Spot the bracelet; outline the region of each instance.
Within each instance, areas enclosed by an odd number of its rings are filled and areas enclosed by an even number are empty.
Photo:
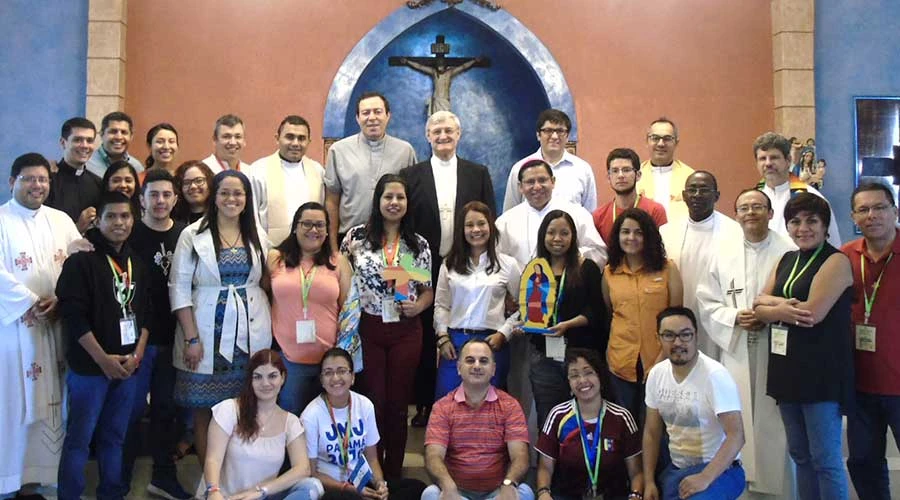
[[[257,484],[255,488],[257,492],[261,494],[260,500],[263,500],[268,497],[268,491],[266,487]]]
[[[631,491],[628,497],[629,500],[633,498],[635,498],[639,500],[643,500],[643,495],[641,492],[635,491]]]
[[[438,348],[440,348],[447,343],[451,341],[451,340],[447,334],[443,334],[443,335],[438,336],[437,345]]]
[[[207,487],[205,492],[205,496],[208,498],[210,494],[215,492],[219,492],[220,490],[218,486],[213,484],[207,484]]]
[[[543,493],[551,494],[551,491],[549,487],[542,487],[538,489],[536,493],[536,498],[541,496],[540,495]]]
[[[199,344],[200,341],[199,336],[188,339],[184,339],[184,343],[189,346],[197,344]]]

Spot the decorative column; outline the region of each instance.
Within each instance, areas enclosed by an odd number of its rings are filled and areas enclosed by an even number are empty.
[[[773,44],[774,117],[775,123],[775,130],[789,137],[796,136],[803,142],[808,138],[815,136],[814,38],[815,8],[813,0],[771,0],[771,9]]]
[[[99,129],[102,117],[112,111],[124,110],[125,98],[125,78],[127,11],[127,0],[89,0],[86,105],[86,117],[94,122]]]

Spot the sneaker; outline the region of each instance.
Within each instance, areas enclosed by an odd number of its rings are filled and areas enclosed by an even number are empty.
[[[185,491],[176,479],[166,479],[164,480],[152,480],[147,487],[147,492],[153,496],[170,500],[189,500],[195,497]]]

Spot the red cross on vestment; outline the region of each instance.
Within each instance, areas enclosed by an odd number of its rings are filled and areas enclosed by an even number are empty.
[[[26,376],[35,382],[42,372],[42,367],[35,362],[33,362],[28,370],[27,369]]]
[[[27,256],[26,252],[20,252],[19,257],[15,259],[15,265],[23,271],[27,271],[29,266],[32,262],[32,258]]]

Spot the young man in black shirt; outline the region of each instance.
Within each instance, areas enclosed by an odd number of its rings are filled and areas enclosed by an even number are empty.
[[[118,191],[102,195],[98,208],[98,228],[86,232],[86,238],[93,244],[94,251],[73,254],[65,261],[56,288],[64,335],[68,345],[66,356],[69,368],[66,379],[68,395],[68,421],[59,470],[58,499],[79,499],[85,487],[85,466],[88,460],[89,445],[96,430],[95,450],[100,472],[100,479],[97,491],[97,498],[121,498],[121,477],[122,449],[135,394],[137,379],[132,376],[140,364],[149,338],[147,319],[153,315],[149,292],[149,273],[126,242],[131,234],[135,216],[128,198]]]
[[[96,219],[95,206],[103,190],[101,178],[88,171],[85,167],[87,161],[91,158],[96,146],[96,127],[90,120],[80,117],[69,118],[62,126],[60,144],[63,150],[63,157],[57,164],[57,170],[51,174],[51,185],[45,204],[67,213],[73,220],[81,233],[85,232]]]
[[[178,435],[177,414],[178,410],[173,399],[175,372],[172,362],[173,343],[176,320],[169,307],[168,276],[172,257],[180,234],[186,225],[169,217],[177,200],[173,177],[165,169],[155,168],[148,171],[142,185],[140,200],[145,213],[136,223],[128,243],[149,271],[150,296],[154,306],[154,315],[148,319],[150,335],[141,365],[135,374],[137,385],[123,459],[123,496],[127,494],[130,487],[134,463],[140,444],[139,422],[145,411],[148,391],[150,395],[150,446],[153,463],[152,478],[146,490],[153,495],[172,500],[185,500],[193,497],[179,485],[172,456]]]

